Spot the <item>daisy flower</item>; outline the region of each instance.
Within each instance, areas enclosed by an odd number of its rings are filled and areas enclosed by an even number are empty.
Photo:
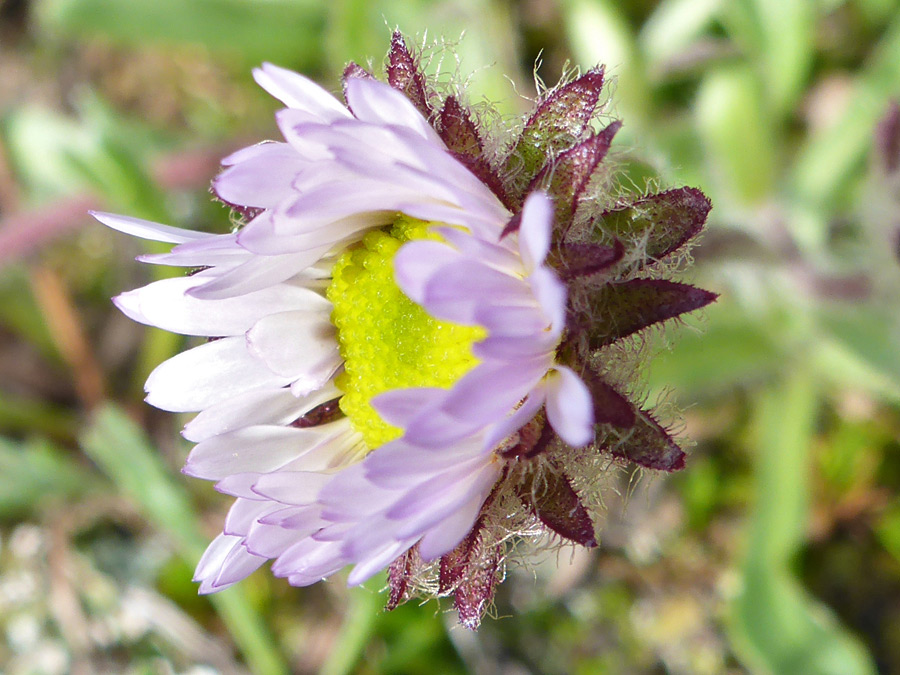
[[[257,144],[226,157],[212,191],[244,219],[238,231],[219,235],[188,231],[119,215],[94,213],[102,223],[132,235],[175,244],[170,253],[141,256],[144,262],[186,267],[194,272],[124,293],[114,301],[128,317],[149,325],[208,340],[158,365],[146,382],[147,402],[166,411],[198,413],[182,432],[194,445],[183,470],[235,498],[222,528],[195,570],[202,594],[229,587],[271,559],[273,573],[298,586],[309,585],[352,565],[347,582],[354,586],[389,567],[390,608],[419,593],[453,595],[463,624],[476,627],[503,573],[506,553],[517,540],[547,531],[586,546],[597,545],[597,476],[615,462],[666,471],[682,469],[685,453],[652,413],[631,402],[634,372],[624,365],[635,351],[634,334],[712,302],[715,294],[665,279],[681,250],[701,229],[710,206],[700,191],[686,188],[636,197],[615,193],[612,165],[605,161],[619,122],[598,129],[603,113],[603,70],[595,69],[540,95],[533,110],[505,143],[490,139],[457,95],[438,95],[398,33],[387,57],[386,83],[352,63],[344,73],[344,103],[302,75],[268,64],[253,72],[257,83],[286,106],[275,116],[284,141]]]

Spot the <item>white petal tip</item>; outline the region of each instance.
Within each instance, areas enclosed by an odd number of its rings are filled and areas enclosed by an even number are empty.
[[[566,436],[562,439],[569,445],[576,448],[585,446],[592,442],[594,439],[593,429],[589,428],[588,429],[572,430],[570,429],[566,430]]]
[[[112,302],[122,313],[133,320],[144,323],[140,309],[140,304],[138,294],[133,291],[128,291],[113,297]]]
[[[360,572],[356,572],[358,568],[354,568],[348,577],[347,582],[347,587],[357,587],[364,583],[376,574],[382,570],[377,568],[374,572],[368,569],[360,569]]]

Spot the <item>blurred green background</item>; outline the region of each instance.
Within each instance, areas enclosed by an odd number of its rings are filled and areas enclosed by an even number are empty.
[[[900,2],[893,0],[456,0],[0,0],[0,670],[7,673],[653,673],[863,674],[900,672],[900,263],[900,112],[890,101],[900,93]],[[616,146],[630,153],[622,183],[643,190],[686,184],[702,187],[716,205],[689,278],[723,294],[711,310],[658,338],[648,372],[648,397],[685,410],[676,420],[695,443],[686,472],[666,477],[622,471],[612,477],[600,549],[549,554],[510,569],[493,613],[476,635],[457,627],[450,606],[433,602],[381,614],[380,580],[350,592],[338,580],[296,590],[262,572],[223,594],[201,599],[190,579],[194,562],[219,526],[228,500],[177,473],[188,447],[177,435],[182,420],[144,405],[141,385],[153,366],[185,347],[182,338],[132,324],[112,307],[109,296],[176,272],[132,262],[148,245],[99,227],[84,212],[94,207],[216,232],[228,228],[228,214],[206,191],[220,156],[237,147],[274,135],[274,102],[254,86],[248,69],[265,59],[300,70],[335,91],[347,60],[379,65],[395,25],[420,45],[444,38],[449,46],[430,49],[432,71],[467,76],[472,100],[488,99],[510,116],[527,109],[536,73],[551,85],[565,68],[605,63],[615,77],[610,111],[626,122]]]

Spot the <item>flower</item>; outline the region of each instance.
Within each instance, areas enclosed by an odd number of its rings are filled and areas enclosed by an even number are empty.
[[[399,34],[394,34],[385,84],[352,63],[343,77],[346,106],[302,75],[267,64],[253,73],[258,83],[287,106],[275,116],[285,141],[257,144],[226,157],[212,190],[245,219],[233,234],[207,235],[118,215],[95,213],[100,222],[133,235],[177,244],[169,253],[143,256],[141,260],[198,269],[188,276],[160,281],[116,297],[116,305],[133,320],[209,340],[158,365],[147,381],[147,402],[169,411],[199,413],[183,430],[194,444],[183,473],[216,482],[216,489],[235,498],[222,530],[197,565],[201,593],[224,589],[272,559],[272,571],[295,585],[310,585],[352,564],[348,583],[359,584],[389,565],[390,608],[435,584],[439,594],[454,594],[462,623],[476,627],[501,575],[508,543],[543,526],[564,538],[593,547],[597,515],[590,488],[602,455],[665,471],[682,468],[684,453],[652,415],[627,399],[628,382],[611,368],[623,359],[626,337],[709,303],[715,295],[661,278],[668,260],[699,232],[710,206],[701,192],[687,188],[607,203],[599,210],[590,188],[606,176],[605,156],[619,123],[593,131],[604,74],[598,68],[543,95],[508,150],[492,158],[472,116],[456,96],[437,96]]]

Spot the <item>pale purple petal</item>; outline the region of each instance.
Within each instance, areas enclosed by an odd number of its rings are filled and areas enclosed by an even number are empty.
[[[222,235],[213,235],[207,238],[189,241],[176,246],[167,253],[153,254],[144,254],[137,257],[138,261],[151,264],[186,267],[212,267],[203,271],[205,273],[196,275],[205,278],[221,276],[229,269],[236,267],[252,259],[252,254],[241,247],[236,243],[236,234],[224,234]]]
[[[346,95],[350,109],[357,118],[363,121],[381,125],[398,125],[408,128],[438,147],[443,147],[443,143],[429,124],[406,97],[386,84],[367,78],[351,78],[346,84]]]
[[[261,145],[259,151],[251,157],[243,159],[229,167],[213,180],[213,189],[220,199],[231,204],[262,208],[271,208],[291,196],[294,177],[306,166],[306,161],[287,143],[268,142]]]
[[[394,125],[389,127],[352,120],[339,122],[326,127],[304,128],[304,136],[309,134],[326,144],[336,158],[362,175],[372,175],[373,169],[391,165],[405,167],[427,173],[453,191],[459,204],[480,218],[485,218],[492,222],[495,229],[494,235],[499,234],[500,224],[508,219],[510,215],[491,191],[460,162],[446,151],[442,144],[436,145],[410,129]],[[426,133],[432,133],[431,126],[425,124]],[[299,125],[293,128],[299,132]]]
[[[401,554],[411,547],[416,540],[412,539],[398,542],[391,542],[369,555],[355,566],[348,577],[347,584],[351,587],[361,584],[386,567]]]
[[[317,499],[319,492],[332,478],[331,474],[317,472],[289,471],[277,471],[260,476],[253,486],[253,491],[262,496],[283,504],[302,506],[313,504]]]
[[[260,521],[255,523],[245,540],[245,545],[250,552],[268,558],[276,558],[284,554],[287,550],[325,525],[319,516],[316,509],[298,507],[284,510],[286,512],[293,512],[292,516],[285,514],[280,520],[278,524],[270,524]]]
[[[264,141],[245,147],[233,152],[220,160],[220,164],[224,167],[229,167],[242,162],[247,161],[266,154],[268,151],[267,145],[279,144],[283,145],[283,143],[272,141]]]
[[[521,224],[518,232],[519,242],[519,247],[525,268],[529,272],[533,271],[543,263],[549,249],[551,235],[553,215],[553,204],[544,192],[534,192],[526,199],[522,212]]]
[[[341,567],[347,563],[341,554],[339,542],[322,542],[309,538],[305,538],[285,550],[272,565],[272,572],[277,576],[299,575],[318,576],[319,570],[329,569],[337,563]]]
[[[311,136],[328,148],[334,158],[338,158],[348,168],[368,174],[372,166],[396,165],[400,164],[421,169],[425,169],[433,165],[428,161],[432,155],[430,143],[415,132],[396,126],[385,126],[352,119],[329,125],[295,125],[292,130],[305,136]],[[473,177],[465,169],[461,174],[458,164],[444,151],[439,152],[442,166],[434,166],[434,173],[445,179],[445,183],[464,183],[468,186]],[[440,170],[449,162],[453,168],[449,172]],[[484,186],[479,184],[480,190],[485,191]],[[364,158],[368,159],[370,164],[365,163]]]
[[[478,432],[484,425],[477,420],[471,421],[462,421],[439,409],[427,415],[419,416],[409,424],[403,437],[407,441],[424,449],[436,449],[457,443]]]
[[[496,336],[489,337],[473,345],[472,352],[475,357],[482,360],[492,360],[512,363],[519,359],[531,360],[544,356],[552,360],[553,354],[558,343],[558,336],[545,332],[534,335],[510,337]]]
[[[177,355],[159,365],[149,376],[145,386],[147,393],[147,402],[161,409],[176,412],[188,412],[201,410],[248,391],[280,387],[289,383],[290,379],[273,373],[247,351],[245,338],[241,336],[213,341],[199,346]]]
[[[416,416],[427,413],[428,409],[438,404],[447,393],[447,389],[418,387],[420,388],[395,389],[379,394],[372,398],[370,402],[372,406],[387,423],[400,427],[406,427]]]
[[[197,564],[194,576],[192,581],[198,582],[213,578],[218,572],[227,556],[235,546],[240,546],[243,537],[220,534],[210,543],[201,557]]]
[[[547,319],[538,307],[530,306],[485,306],[478,309],[475,314],[476,322],[488,330],[491,337],[523,337],[539,335],[550,325]]]
[[[457,228],[440,226],[432,228],[461,253],[471,259],[477,259],[495,268],[510,274],[517,274],[522,268],[520,259],[515,253],[500,243],[494,243],[464,232]]]
[[[285,388],[262,389],[241,394],[205,409],[186,425],[182,433],[185,438],[193,442],[199,442],[216,435],[228,432],[246,426],[272,424],[289,424],[317,406],[340,396],[340,392],[331,383],[305,396],[298,397]]]
[[[400,185],[408,182],[430,195],[446,194],[449,202],[460,205],[471,204],[474,210],[480,213],[484,208],[486,187],[474,180],[470,173],[454,164],[455,175],[450,175],[440,167],[429,164],[422,155],[427,152],[427,143],[418,138],[406,136],[398,129],[381,128],[370,125],[348,123],[343,125],[296,125],[293,130],[307,139],[327,147],[337,165],[347,171],[346,177],[371,178]],[[450,156],[443,153],[445,164]]]
[[[319,542],[340,542],[346,540],[351,534],[362,527],[357,523],[329,522],[330,523],[310,536],[312,539]]]
[[[433,241],[412,241],[403,245],[395,255],[393,262],[395,280],[397,284],[410,299],[419,304],[424,304],[426,286],[437,270],[444,266],[461,260],[460,254],[444,244]]]
[[[260,524],[276,526],[286,529],[295,531],[295,535],[298,539],[302,536],[307,536],[330,523],[321,518],[321,507],[304,505],[287,507],[273,512],[259,519]],[[305,533],[301,535],[296,533],[301,531]]]
[[[393,442],[379,448],[366,457],[363,463],[366,478],[374,485],[380,488],[395,490],[405,488],[423,480],[439,471],[446,470],[470,460],[484,453],[476,437],[447,447],[431,450],[404,443],[402,439]]]
[[[334,442],[346,428],[347,423],[342,420],[326,425],[301,429],[277,426],[263,426],[245,427],[230,433],[216,436],[195,446],[188,457],[183,472],[188,475],[209,480],[220,480],[233,473],[257,472],[262,473],[275,470],[308,455],[313,463],[321,466],[317,470],[327,469],[331,456],[328,451],[340,450],[340,443]]]
[[[222,590],[244,579],[266,562],[266,558],[254,555],[248,551],[244,546],[240,545],[233,548],[226,557],[218,574],[213,582],[212,587],[216,590]]]
[[[342,542],[342,553],[349,561],[358,562],[382,548],[388,543],[400,541],[395,535],[397,521],[388,519],[382,514],[375,514],[361,519],[348,530],[342,532],[338,538],[324,530],[313,537],[321,541],[323,536],[330,540]]]
[[[494,449],[502,442],[530,421],[537,413],[544,403],[546,392],[544,383],[540,383],[531,390],[518,409],[511,415],[494,425],[486,435],[484,441],[484,448],[488,450]]]
[[[187,230],[132,217],[101,212],[92,211],[88,212],[100,222],[110,228],[137,237],[150,240],[176,244],[213,237],[214,235],[203,232]]]
[[[409,216],[428,222],[437,222],[461,226],[474,233],[488,237],[496,237],[500,229],[495,219],[467,211],[455,205],[439,203],[435,201],[425,201],[420,199],[416,201],[404,200],[399,201],[397,210]]]
[[[453,489],[440,490],[432,500],[411,501],[408,503],[416,508],[399,523],[394,535],[398,538],[409,537],[418,537],[432,528],[439,527],[440,522],[453,518],[460,511],[466,512],[470,527],[474,518],[472,506],[473,501],[480,508],[499,476],[499,463],[491,462],[480,467],[477,471],[465,476],[465,481],[453,486]],[[452,544],[455,545],[465,534],[465,530]],[[455,523],[458,532],[460,523]],[[454,531],[453,538],[458,535]]]
[[[253,69],[253,76],[257,83],[270,94],[291,108],[297,108],[317,117],[324,122],[328,122],[350,117],[349,111],[332,95],[313,81],[293,71],[282,68],[269,63],[264,63],[261,68]]]
[[[309,452],[304,453],[281,468],[288,471],[311,472],[334,472],[356,463],[362,456],[365,450],[364,445],[353,440],[359,434],[350,428],[349,422],[344,418],[330,425],[341,425],[343,431],[333,439]]]
[[[358,148],[355,152],[349,150],[345,152],[337,153],[336,160],[353,171],[357,178],[368,178],[401,187],[414,189],[424,197],[440,203],[454,205],[474,216],[483,215],[484,206],[480,195],[474,196],[459,187],[436,172],[434,167],[426,167],[420,168],[393,161],[378,163],[359,156]]]
[[[253,524],[250,532],[245,538],[243,544],[247,551],[253,555],[258,556],[266,560],[276,558],[308,533],[295,530],[285,529],[278,526],[262,524],[258,521]]]
[[[332,153],[321,139],[311,139],[305,136],[301,130],[312,124],[321,123],[320,118],[308,112],[297,109],[288,108],[278,111],[275,116],[277,124],[285,139],[297,153],[312,165],[317,165],[321,167],[328,167],[327,161],[334,159]]]
[[[366,478],[363,464],[356,464],[334,475],[333,480],[321,489],[318,499],[323,506],[322,518],[333,522],[351,524],[355,521],[369,516],[388,506],[402,496],[401,492],[378,488]]]
[[[418,552],[421,558],[425,561],[433,560],[453,550],[471,530],[481,510],[483,504],[493,484],[489,484],[486,489],[471,496],[471,498],[457,510],[427,532],[418,545]]]
[[[203,299],[219,299],[244,295],[287,280],[305,268],[319,260],[329,247],[295,253],[271,256],[255,256],[238,266],[213,279],[202,286],[193,289],[188,292],[195,297]]]
[[[475,261],[463,260],[440,268],[426,284],[423,303],[430,313],[439,318],[467,325],[475,323],[476,312],[485,305],[528,305],[534,303],[534,299],[527,285],[520,280],[493,269]]]
[[[133,320],[180,334],[217,337],[242,334],[267,315],[292,309],[300,309],[330,311],[331,305],[320,295],[309,289],[288,284],[277,284],[238,298],[229,298],[218,300],[200,300],[190,295],[188,291],[206,282],[202,277],[191,276],[165,279],[117,296],[114,300],[117,307]]]
[[[483,424],[487,424],[500,419],[517,404],[540,379],[551,364],[547,358],[512,364],[482,363],[459,380],[441,406],[442,411],[461,421]]]
[[[252,487],[262,474],[257,472],[247,472],[245,473],[231,474],[216,483],[214,487],[218,492],[238,498],[259,501],[266,501],[266,499],[253,491]]]
[[[288,549],[302,539],[308,536],[322,525],[322,520],[315,518],[315,512],[307,509],[305,514],[307,521],[303,526],[295,528],[288,528],[277,525],[271,525],[258,521],[253,525],[243,544],[250,553],[269,559],[276,558],[281,555]]]
[[[594,420],[592,399],[590,392],[582,381],[570,368],[563,366],[555,366],[556,372],[547,377],[547,396],[546,407],[548,420],[553,428],[563,441],[572,446],[579,447],[590,443],[593,439],[593,426]]]
[[[313,574],[301,573],[286,575],[291,586],[298,587],[306,587],[323,581],[330,576],[341,570],[347,563],[335,555],[333,560],[328,564],[321,563],[315,570]]]
[[[435,475],[427,480],[419,483],[409,490],[385,512],[385,518],[403,522],[402,529],[398,529],[401,537],[417,534],[418,523],[430,520],[435,510],[440,511],[452,509],[450,505],[465,497],[472,485],[478,482],[476,477],[492,464],[491,455],[476,457]],[[423,530],[430,525],[422,525]]]
[[[340,220],[361,212],[384,211],[398,212],[405,203],[411,200],[418,202],[425,200],[434,201],[434,198],[408,185],[394,185],[387,182],[366,178],[358,178],[351,181],[328,183],[303,191],[285,211],[288,216],[326,222]]]
[[[335,221],[330,219],[315,221],[305,218],[292,217],[273,212],[266,211],[245,226],[238,235],[239,244],[249,251],[262,255],[279,255],[321,249],[341,241],[358,238],[369,229],[389,224],[396,214],[385,212],[374,212],[363,214],[355,214]]]
[[[567,294],[566,286],[562,283],[553,271],[547,268],[541,267],[534,271],[529,278],[531,286],[545,316],[550,323],[553,334],[560,335],[565,326],[565,318]]]
[[[342,363],[335,335],[335,330],[329,319],[329,310],[301,310],[271,314],[259,320],[247,334],[248,349],[255,355],[274,373],[292,379],[291,391],[297,395],[306,395],[324,386]]]
[[[277,504],[261,501],[241,499],[236,499],[229,510],[223,526],[223,533],[227,535],[235,535],[246,536],[252,523],[261,516],[278,508]]]

